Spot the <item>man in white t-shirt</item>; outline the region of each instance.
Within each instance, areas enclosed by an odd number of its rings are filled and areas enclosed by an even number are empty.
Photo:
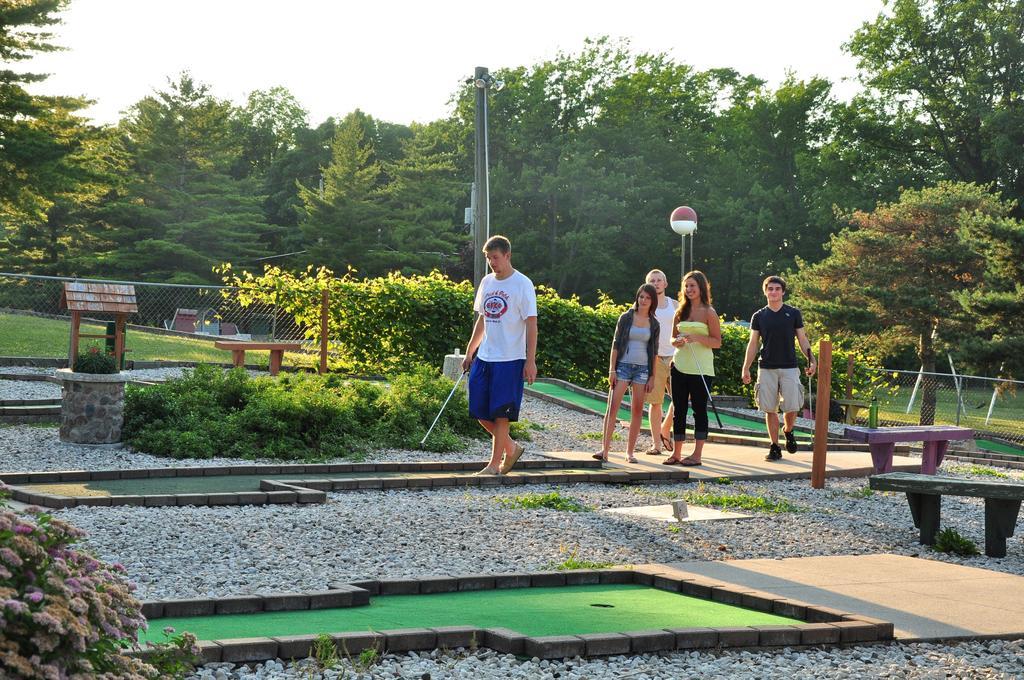
[[[513,441],[509,434],[510,423],[518,420],[523,392],[523,380],[531,384],[536,380],[537,309],[535,289],[530,279],[513,268],[511,262],[511,244],[507,238],[495,235],[488,239],[483,249],[492,272],[483,278],[476,294],[474,309],[479,315],[467,346],[463,369],[469,371],[469,411],[492,436],[492,454],[488,465],[477,474],[504,474],[511,470],[525,449]]]
[[[670,367],[675,351],[672,341],[673,321],[677,306],[676,301],[665,294],[667,287],[667,279],[663,271],[654,268],[646,275],[646,283],[651,284],[658,291],[658,302],[655,314],[659,323],[660,331],[658,354],[652,379],[652,390],[646,394],[645,400],[650,406],[649,417],[652,446],[645,452],[649,455],[660,455],[662,446],[671,453],[673,449],[671,433],[672,405],[663,419],[663,404],[666,393],[670,393]]]

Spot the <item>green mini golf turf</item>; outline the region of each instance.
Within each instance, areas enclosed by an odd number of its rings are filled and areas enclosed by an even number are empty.
[[[162,640],[162,629],[169,625],[179,632],[190,631],[202,640],[328,633],[462,625],[482,628],[505,627],[530,636],[564,635],[682,627],[722,627],[764,625],[790,625],[803,622],[789,618],[633,584],[625,585],[598,585],[475,591],[425,595],[398,595],[373,597],[369,606],[331,609],[156,619],[140,641]]]
[[[307,473],[285,474],[193,476],[87,481],[20,485],[28,491],[74,497],[89,496],[181,494],[186,493],[214,493],[259,491],[260,481],[265,479],[282,481],[297,480],[374,477],[396,475],[401,473],[370,473]]]
[[[471,476],[474,470],[443,472],[401,472],[313,473],[252,475],[221,475],[168,477],[31,484],[19,484],[19,488],[29,492],[44,493],[68,497],[98,497],[130,495],[200,494],[260,491],[260,480],[291,481],[325,479],[354,479],[400,477],[412,477],[425,474],[434,475]],[[576,468],[561,468],[557,470],[560,475],[586,475],[595,470]],[[545,474],[550,470],[527,470],[518,471],[520,475]]]
[[[1024,456],[1024,449],[1012,446],[996,441],[984,439],[976,439],[976,444],[979,449],[996,453]]]
[[[540,382],[535,382],[530,388],[543,394],[555,397],[582,407],[599,415],[603,415],[607,404],[606,400],[572,391],[560,385]],[[749,430],[753,433],[763,431],[763,426],[753,421],[740,418],[724,413],[720,413],[720,417],[724,426]],[[619,411],[620,419],[629,419],[630,413],[627,406],[622,406]],[[798,432],[796,437],[800,440],[810,441],[811,437],[806,434]],[[642,426],[646,429],[650,428],[649,421],[645,416]],[[709,411],[709,419],[712,424],[716,423],[713,412]],[[665,408],[666,410],[671,401],[666,399]]]

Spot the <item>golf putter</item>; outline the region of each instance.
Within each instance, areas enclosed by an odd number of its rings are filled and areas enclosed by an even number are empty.
[[[466,374],[464,370],[459,376],[452,389],[442,406],[426,434],[421,441],[419,446],[422,448],[444,411],[447,405],[462,381]]]
[[[723,425],[708,386],[701,367],[695,353],[693,351],[688,342],[685,343],[689,349],[694,362],[699,372],[710,402],[718,425],[720,429],[724,429]]]

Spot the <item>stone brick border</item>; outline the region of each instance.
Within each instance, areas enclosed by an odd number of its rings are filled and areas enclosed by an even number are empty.
[[[398,629],[367,632],[330,633],[340,654],[356,655],[369,648],[390,652],[429,651],[433,649],[484,646],[499,652],[548,659],[728,648],[764,648],[830,645],[894,640],[894,625],[890,622],[700,578],[684,578],[647,566],[565,571],[385,579],[329,584],[329,590],[309,593],[275,593],[227,598],[144,601],[141,613],[151,622],[162,618],[362,606],[369,604],[371,596],[591,584],[638,584],[800,619],[805,623],[741,627],[695,627],[552,636],[528,636],[507,628],[478,628],[467,626]],[[227,639],[200,642],[204,662],[259,662],[274,659],[295,659],[308,657],[316,634],[274,637]]]
[[[513,475],[481,476],[453,474],[479,470],[484,463],[470,461],[403,463],[377,463],[252,465],[52,472],[0,473],[0,479],[10,487],[13,500],[33,505],[52,508],[67,508],[79,506],[172,506],[259,505],[286,503],[325,503],[327,491],[405,488],[434,488],[464,486],[510,486],[531,484],[606,483],[663,483],[689,480],[689,472],[681,469],[641,471],[603,469],[597,460],[572,461],[538,459],[519,462]],[[291,474],[366,474],[366,477],[350,478],[295,480],[261,480],[259,490],[236,492],[98,496],[64,496],[21,489],[21,485],[171,477]],[[397,473],[409,473],[405,477],[373,477],[372,473]]]

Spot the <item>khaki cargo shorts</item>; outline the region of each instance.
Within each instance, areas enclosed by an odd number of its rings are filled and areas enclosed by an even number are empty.
[[[759,410],[768,413],[781,411],[786,412],[797,412],[803,407],[804,397],[804,391],[799,368],[772,369],[758,368],[757,381],[755,388],[755,399]]]
[[[657,357],[654,363],[654,373],[651,392],[646,395],[645,399],[645,403],[650,404],[662,404],[666,393],[670,393],[670,368],[673,356]]]

